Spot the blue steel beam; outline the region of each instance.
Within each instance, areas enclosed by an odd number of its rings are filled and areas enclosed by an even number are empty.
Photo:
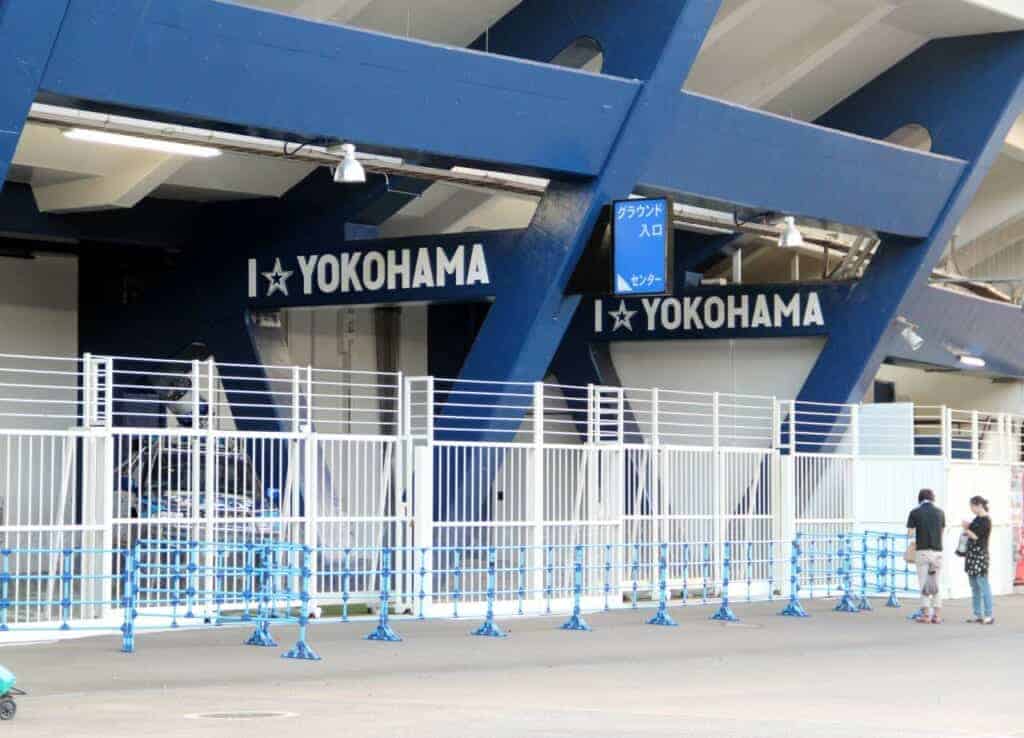
[[[2,188],[30,107],[37,95],[40,81],[43,75],[68,4],[68,0],[10,0],[0,3],[0,106],[0,190]]]
[[[755,209],[805,215],[905,236],[920,237],[929,234],[967,165],[963,160],[912,150],[684,92],[676,97],[672,113],[674,135],[658,146],[640,180],[646,188],[699,196]]]
[[[596,175],[641,85],[635,81],[605,77],[305,20],[212,0],[72,0],[40,87],[58,97],[142,110],[211,125],[222,124],[310,139],[344,139],[380,151],[412,156],[422,152],[483,164],[497,162],[516,170],[577,175]]]
[[[565,297],[564,288],[594,228],[600,209],[610,200],[627,196],[633,190],[647,162],[672,129],[671,104],[689,70],[719,6],[719,0],[657,0],[638,13],[625,1],[604,3],[600,13],[586,16],[589,26],[583,26],[575,1],[558,8],[543,2],[525,2],[509,21],[545,29],[550,38],[542,45],[528,36],[524,53],[551,54],[586,33],[604,44],[607,73],[620,73],[616,64],[629,64],[633,74],[645,77],[644,87],[611,148],[600,175],[587,184],[552,182],[521,242],[523,289],[514,300],[498,300],[491,308],[461,372],[462,379],[502,378],[513,381],[532,381],[544,376],[579,302],[579,297]],[[503,53],[515,53],[511,48],[497,45],[504,36],[499,27],[491,37],[491,49]],[[643,59],[635,67],[637,54]]]
[[[916,123],[930,130],[934,151],[969,162],[926,239],[884,238],[866,273],[846,302],[845,310],[810,373],[798,397],[805,401],[832,402],[860,401],[886,355],[886,335],[910,296],[925,287],[930,273],[1002,147],[1009,128],[1024,109],[1024,32],[933,40],[835,108],[822,119],[821,124],[869,137],[883,137],[907,124]]]

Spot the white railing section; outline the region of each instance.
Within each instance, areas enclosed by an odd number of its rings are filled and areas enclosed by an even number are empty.
[[[55,574],[73,566],[90,594],[74,618],[98,618],[119,606],[121,549],[144,540],[196,541],[206,557],[220,545],[234,551],[269,540],[297,542],[316,548],[314,588],[322,600],[372,603],[377,596],[376,572],[380,547],[420,552],[417,561],[394,561],[395,570],[417,578],[397,590],[423,592],[426,606],[449,607],[455,571],[481,573],[486,562],[458,558],[493,548],[504,552],[499,568],[530,571],[529,592],[544,592],[543,569],[581,545],[589,551],[628,547],[641,587],[654,587],[658,564],[654,544],[669,543],[701,548],[702,576],[719,576],[725,541],[756,562],[798,533],[826,536],[849,532],[865,520],[899,529],[914,483],[938,485],[950,469],[1019,469],[1024,460],[1024,416],[923,406],[809,403],[764,396],[651,389],[406,377],[402,374],[87,355],[75,359],[0,355],[0,547],[22,551],[9,557],[8,599],[42,603],[11,614],[15,623],[43,623],[55,619],[53,592],[36,591]],[[673,588],[692,585],[690,565],[672,559],[668,576]],[[204,592],[246,586],[240,582],[204,583]],[[66,552],[84,549],[111,552],[86,559]],[[158,586],[143,605],[165,607]],[[569,571],[571,562],[558,560],[554,569]],[[218,562],[194,562],[213,572]]]

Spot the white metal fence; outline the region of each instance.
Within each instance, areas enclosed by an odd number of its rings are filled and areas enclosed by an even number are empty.
[[[487,550],[499,550],[500,591],[512,593],[514,572],[530,572],[522,588],[531,593],[570,591],[571,581],[544,581],[545,570],[569,577],[574,546],[587,550],[585,591],[606,596],[638,585],[650,597],[657,578],[656,543],[669,543],[669,586],[682,589],[720,578],[723,546],[729,541],[750,592],[781,581],[775,566],[795,533],[830,537],[866,522],[898,529],[919,479],[941,488],[951,465],[963,465],[959,480],[976,467],[1007,468],[1006,479],[1017,480],[1024,457],[1024,417],[934,407],[813,404],[743,395],[607,387],[461,381],[383,373],[98,356],[67,359],[0,355],[0,534],[7,574],[5,599],[25,603],[7,614],[12,625],[55,621],[53,576],[73,569],[78,600],[72,620],[101,620],[119,607],[124,548],[146,540],[196,541],[200,556],[269,541],[303,542],[315,549],[313,587],[323,601],[370,602],[377,597],[380,548],[387,545],[416,560],[394,562],[394,570],[420,583],[400,582],[395,591],[423,593],[422,608],[448,608],[456,591],[470,609],[484,588]],[[171,587],[150,586],[143,607],[165,607]],[[242,582],[207,583],[203,591],[230,594],[246,585]],[[619,553],[613,567],[602,559],[604,547]],[[217,562],[194,562],[212,572]]]

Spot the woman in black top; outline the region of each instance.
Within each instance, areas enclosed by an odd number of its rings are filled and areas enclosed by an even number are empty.
[[[980,496],[973,496],[970,501],[971,509],[976,517],[969,523],[965,521],[962,525],[969,539],[965,561],[965,570],[968,575],[972,592],[974,617],[969,622],[985,624],[994,624],[991,587],[988,579],[989,559],[988,547],[991,530],[991,520],[988,514],[988,501]]]

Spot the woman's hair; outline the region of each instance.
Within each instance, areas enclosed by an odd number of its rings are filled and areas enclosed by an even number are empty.
[[[970,504],[980,506],[988,513],[989,507],[989,501],[979,495],[975,495],[970,500]]]

